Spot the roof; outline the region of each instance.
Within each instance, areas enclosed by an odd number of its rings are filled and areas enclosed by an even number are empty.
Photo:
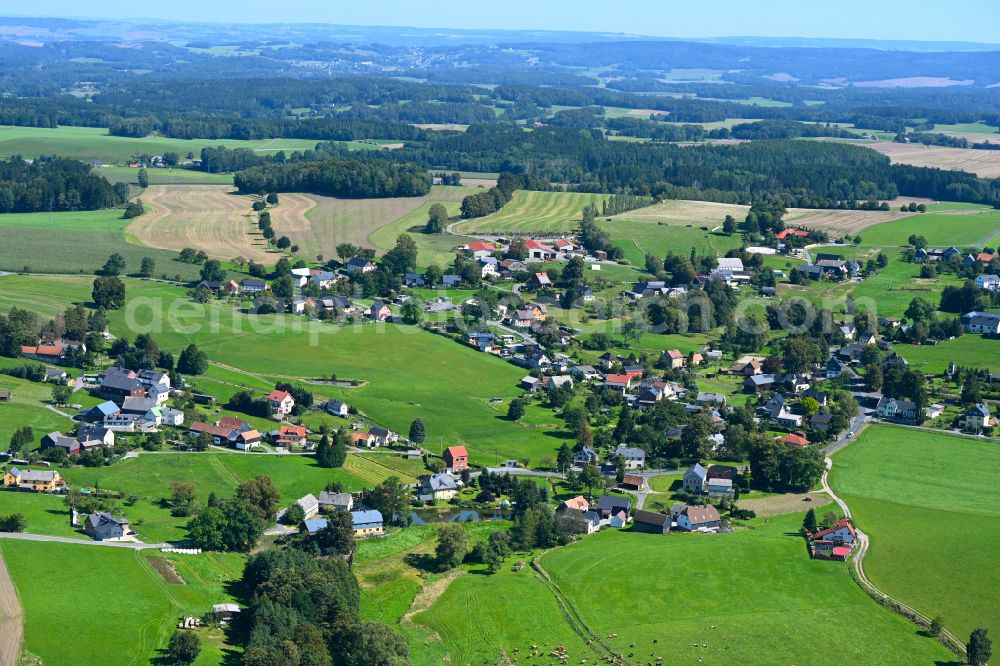
[[[837,522],[833,527],[823,530],[812,535],[813,540],[822,540],[822,538],[838,530],[846,528],[851,535],[851,536],[856,538],[856,532],[850,519],[844,518],[837,521]]]
[[[851,548],[843,546],[837,546],[832,549],[832,555],[839,557],[847,557],[851,552]]]
[[[301,438],[307,436],[307,430],[305,426],[282,425],[279,430],[279,436],[284,437],[296,437]]]
[[[458,490],[458,485],[454,478],[445,473],[438,473],[421,477],[422,484],[433,492],[451,490]]]
[[[332,505],[347,506],[351,504],[353,500],[351,493],[335,493],[326,491],[322,491],[318,499],[321,505]]]
[[[303,521],[303,525],[307,531],[311,534],[318,532],[327,528],[329,522],[324,518],[314,518]]]
[[[467,249],[474,252],[484,250],[489,251],[493,251],[497,249],[494,245],[481,241],[475,241],[468,244]]]
[[[634,522],[643,524],[654,525],[660,527],[665,525],[669,525],[669,516],[665,514],[655,512],[651,512],[639,509],[635,513],[634,518]]]
[[[453,459],[461,457],[467,458],[468,454],[466,448],[463,446],[452,446],[447,448],[445,452]]]
[[[292,397],[289,393],[279,390],[273,390],[267,397],[268,400],[274,402],[283,402],[288,398]]]
[[[589,504],[585,498],[581,495],[567,500],[563,502],[563,507],[571,509],[576,509],[584,511],[589,510]]]
[[[613,384],[620,384],[627,385],[630,381],[632,377],[630,374],[608,374],[605,379],[606,383]]]
[[[785,445],[802,447],[807,446],[811,443],[807,438],[791,433],[793,434],[788,434],[782,437],[782,441]]]
[[[692,525],[697,525],[712,522],[718,522],[721,520],[717,509],[711,505],[696,505],[684,507],[686,508],[681,512],[688,517]]]
[[[612,511],[619,507],[626,507],[626,510],[630,505],[630,501],[628,498],[611,495],[602,495],[599,499],[596,505],[597,510]]]
[[[683,359],[684,355],[680,351],[676,349],[672,349],[665,352],[668,357],[672,359]]]
[[[689,468],[685,474],[685,477],[689,473],[693,473],[700,477],[703,480],[707,478],[707,469],[703,467],[700,463],[696,463],[693,467]]]
[[[191,431],[198,432],[203,432],[218,437],[228,437],[229,434],[233,429],[224,426],[206,423],[198,421],[191,424],[189,428]]]
[[[361,511],[352,511],[351,514],[353,525],[355,529],[361,528],[366,526],[377,525],[381,526],[383,522],[383,515],[377,510],[365,510]]]
[[[640,486],[644,485],[642,476],[635,474],[624,474],[622,483],[632,485]]]
[[[709,486],[725,487],[731,488],[733,484],[731,479],[723,478],[714,478],[709,480]]]

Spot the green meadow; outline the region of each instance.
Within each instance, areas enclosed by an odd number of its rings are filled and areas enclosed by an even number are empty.
[[[14,126],[0,126],[0,156],[20,155],[28,158],[43,155],[55,155],[88,161],[97,160],[117,164],[127,163],[132,156],[143,154],[160,154],[170,151],[178,153],[182,158],[191,153],[198,157],[203,147],[215,147],[223,145],[229,148],[245,148],[264,153],[273,153],[283,149],[286,153],[314,148],[318,141],[299,139],[267,139],[254,141],[197,139],[193,140],[175,139],[157,136],[138,138],[111,136],[106,128],[78,127],[41,128]]]
[[[975,626],[985,626],[994,634],[1000,631],[1000,614],[994,601],[1000,589],[1000,575],[995,562],[997,547],[1000,542],[1000,501],[994,480],[1000,471],[1000,448],[991,441],[878,425],[867,428],[855,443],[835,454],[830,480],[832,488],[849,504],[858,526],[869,534],[871,542],[864,569],[875,585],[929,616],[943,615],[945,625],[963,639]]]
[[[159,657],[181,616],[201,616],[216,603],[240,602],[233,594],[240,589],[229,581],[238,580],[243,568],[242,555],[213,553],[200,556],[167,556],[186,583],[170,584],[150,565],[149,556],[127,549],[9,540],[0,540],[0,546],[25,613],[25,650],[39,657],[46,666],[74,666],[78,664],[149,663]],[[195,665],[221,664],[229,656],[238,656],[238,649],[226,643],[225,635],[217,628],[200,629],[203,649]]]
[[[450,234],[428,234],[423,232],[431,206],[438,203],[444,205],[450,217],[455,217],[460,213],[461,201],[429,201],[395,221],[373,231],[368,237],[370,244],[379,251],[386,251],[393,248],[399,235],[406,233],[412,237],[418,248],[417,260],[421,269],[435,263],[440,267],[446,267],[455,257],[455,247],[474,241],[473,238]]]
[[[613,222],[601,221],[600,226],[611,234],[613,244],[623,249],[626,260],[635,265],[644,268],[646,254],[651,254],[662,259],[669,252],[684,256],[688,256],[693,248],[698,255],[724,256],[728,250],[740,247],[742,243],[742,235],[736,234],[731,236],[718,232],[706,231],[696,227],[659,224],[651,220],[634,221],[615,218]]]
[[[606,195],[578,193],[529,191],[517,190],[510,201],[500,211],[484,217],[471,219],[463,222],[456,227],[457,233],[496,232],[535,233],[557,233],[573,231],[579,226],[583,208],[590,204],[596,205],[599,209]]]
[[[93,273],[102,267],[111,253],[119,253],[127,260],[126,272],[138,272],[143,257],[150,257],[156,262],[155,275],[180,276],[184,279],[197,278],[199,266],[176,261],[176,253],[131,242],[125,232],[128,220],[122,219],[121,209],[105,210],[49,213],[21,213],[0,215],[0,233],[4,233],[4,242],[0,244],[0,270],[42,273]]]
[[[906,217],[900,220],[885,222],[864,229],[860,233],[864,246],[885,247],[906,245],[908,237],[912,235],[924,235],[930,247],[945,247],[954,245],[960,248],[979,244],[1000,230],[1000,211],[983,206],[964,204],[945,203],[930,206],[928,213]]]
[[[795,663],[828,641],[837,640],[838,659],[865,664],[932,664],[948,661],[951,655],[936,641],[920,636],[914,626],[873,602],[856,586],[842,563],[811,561],[798,531],[802,513],[755,521],[752,529],[718,535],[683,534],[655,535],[608,529],[569,546],[549,551],[538,560],[555,584],[550,588],[527,568],[517,573],[507,569],[493,576],[466,575],[453,582],[433,607],[414,618],[439,633],[454,663],[493,663],[502,654],[527,656],[533,645],[565,645],[572,664],[595,660],[590,648],[571,630],[555,602],[558,594],[594,634],[609,644],[630,663],[693,663],[716,664],[749,663]]]
[[[966,334],[952,340],[947,340],[935,345],[919,345],[897,344],[892,348],[909,361],[910,365],[924,372],[937,374],[945,372],[950,362],[954,361],[958,366],[987,368],[992,372],[1000,372],[1000,340],[977,335]]]

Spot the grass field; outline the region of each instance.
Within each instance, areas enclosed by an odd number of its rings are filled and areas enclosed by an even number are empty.
[[[368,236],[364,244],[381,251],[386,251],[394,247],[396,240],[400,234],[409,233],[414,240],[418,249],[417,263],[421,268],[433,264],[444,267],[454,259],[455,247],[473,241],[472,238],[451,234],[424,234],[423,230],[428,218],[430,207],[437,203],[444,205],[450,217],[458,216],[460,209],[460,199],[451,195],[447,200],[426,200],[416,208],[390,223],[374,229]],[[448,189],[462,191],[455,188]]]
[[[341,199],[304,194],[313,204],[305,212],[304,223],[287,228],[279,224],[275,225],[276,232],[287,235],[301,248],[300,254],[311,257],[320,254],[330,258],[334,258],[336,245],[346,242],[383,251],[393,248],[397,236],[415,226],[423,227],[431,203],[440,201],[457,213],[457,202],[471,191],[467,188],[435,186],[428,196],[372,199]],[[444,242],[461,243],[461,239],[454,238]],[[385,227],[392,227],[393,231],[381,233]],[[422,240],[414,234],[419,246]],[[449,239],[442,235],[437,238]]]
[[[894,345],[894,349],[910,362],[911,366],[926,373],[944,373],[952,360],[959,366],[985,368],[993,372],[1000,372],[1000,340],[976,335],[967,334],[955,339],[942,342],[937,345],[918,346],[902,344]]]
[[[116,209],[95,211],[7,214],[0,216],[0,230],[4,235],[4,241],[0,245],[0,270],[21,271],[27,267],[31,272],[74,273],[92,273],[101,268],[109,256],[116,252],[126,258],[128,272],[138,271],[142,258],[148,256],[156,261],[156,275],[181,276],[187,280],[198,275],[198,266],[176,261],[176,253],[132,243],[126,239],[125,230],[129,221],[122,219],[122,210]]]
[[[201,308],[188,300],[183,289],[171,285],[131,279],[125,282],[130,305],[112,314],[111,333],[133,338],[138,331],[129,321],[148,323],[154,315],[153,336],[162,348],[178,353],[190,342],[196,342],[212,361],[247,371],[251,377],[287,377],[311,379],[335,372],[340,378],[365,380],[366,384],[350,390],[325,386],[313,389],[322,397],[340,397],[391,429],[405,433],[414,418],[421,417],[427,425],[427,446],[463,443],[470,448],[473,460],[481,456],[539,459],[556,451],[565,432],[511,423],[488,399],[495,396],[509,398],[522,395],[517,383],[525,372],[502,360],[413,327],[390,325],[336,326],[283,315],[245,315],[226,302],[214,302]],[[62,310],[72,302],[87,299],[91,278],[40,278],[24,276],[4,276],[0,278],[0,307],[8,307],[11,300],[28,309]],[[37,305],[21,295],[22,287],[45,296]],[[166,312],[171,304],[186,304],[172,319]]]
[[[1000,572],[995,565],[995,553],[1000,540],[1000,500],[994,479],[1000,471],[1000,449],[993,443],[964,437],[883,426],[871,426],[856,441],[835,455],[831,487],[848,502],[859,526],[871,536],[871,544],[864,568],[874,584],[930,616],[943,615],[945,625],[964,638],[974,626],[986,626],[994,634],[1000,631],[1000,614],[994,601],[1000,588]]]
[[[131,156],[142,154],[161,154],[168,151],[177,152],[183,159],[189,152],[198,157],[202,148],[210,146],[225,146],[229,148],[245,148],[264,153],[272,153],[282,150],[287,153],[315,148],[317,141],[300,139],[268,139],[255,141],[198,139],[194,140],[173,139],[154,136],[139,138],[111,136],[105,128],[76,127],[42,128],[11,126],[0,126],[0,156],[19,155],[29,158],[44,154],[55,155],[88,161],[99,160],[114,164],[126,164]]]
[[[152,168],[147,170],[149,185],[193,185],[197,184],[216,185],[233,185],[233,174],[215,173],[209,173],[192,169]],[[137,186],[137,179],[138,169],[125,166],[108,166],[99,168],[96,172],[112,182],[123,182]]]
[[[126,230],[127,234],[146,246],[178,251],[186,247],[204,251],[211,257],[228,260],[239,256],[265,264],[274,264],[283,253],[269,246],[255,225],[257,216],[251,209],[252,197],[236,195],[232,186],[186,185],[149,186],[141,196],[147,210],[145,214],[131,221]],[[305,216],[307,210],[315,205],[312,199],[302,194],[282,194],[279,205],[269,209],[276,235],[284,235],[291,230],[308,226]]]
[[[595,204],[599,208],[606,195],[575,193],[524,191],[519,189],[504,207],[494,214],[465,221],[454,227],[457,233],[495,232],[538,233],[555,233],[573,231],[581,221],[582,209],[589,204]]]
[[[893,163],[909,164],[914,166],[933,167],[949,170],[959,170],[974,173],[983,178],[995,178],[1000,176],[1000,154],[993,150],[981,150],[931,146],[916,143],[904,144],[892,142],[865,144],[870,148],[890,157]]]
[[[652,254],[662,259],[670,251],[682,256],[687,256],[693,247],[699,255],[724,256],[729,249],[741,247],[742,234],[727,235],[720,232],[705,231],[699,228],[635,220],[616,219],[612,222],[602,221],[598,224],[611,235],[612,242],[623,249],[625,258],[634,265],[645,268],[645,254]]]
[[[876,247],[903,246],[911,234],[923,235],[931,247],[938,247],[974,245],[988,238],[992,234],[1000,230],[1000,211],[983,206],[947,203],[929,206],[929,213],[908,216],[904,219],[873,225],[862,232],[863,245]]]
[[[46,666],[113,663],[149,663],[157,657],[182,615],[202,616],[213,604],[239,601],[232,596],[233,589],[226,581],[238,579],[243,567],[243,556],[228,554],[208,554],[197,557],[168,556],[186,584],[168,584],[149,564],[147,556],[126,549],[89,547],[79,545],[3,540],[0,544],[25,612],[25,648],[42,659]],[[211,629],[199,630],[204,647],[196,665],[222,664],[226,652],[235,656],[233,647],[225,644],[222,632]],[[69,604],[75,616],[100,617],[101,626],[113,627],[114,631],[95,631],[95,625],[88,621],[66,621]],[[64,562],[68,566],[53,566],[53,562]]]
[[[913,626],[874,603],[855,585],[842,564],[810,561],[798,531],[802,513],[755,522],[755,529],[724,535],[651,535],[609,529],[570,546],[548,552],[540,560],[564,598],[568,600],[592,631],[628,657],[628,663],[652,663],[662,656],[665,663],[795,663],[833,635],[837,637],[839,658],[863,664],[928,664],[948,660],[950,654],[933,640],[920,637]],[[506,570],[494,576],[465,575],[453,583],[432,608],[415,619],[439,632],[455,663],[494,663],[501,650],[511,656],[518,647],[524,656],[533,644],[565,644],[571,656],[569,663],[579,663],[581,658],[594,658],[558,612],[553,592],[527,569],[517,573]]]

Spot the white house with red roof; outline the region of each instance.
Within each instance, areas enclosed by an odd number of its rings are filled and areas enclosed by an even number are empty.
[[[291,413],[295,405],[295,400],[289,393],[276,389],[267,396],[268,403],[273,416],[278,417],[285,417]]]
[[[529,239],[525,241],[525,246],[528,252],[528,258],[543,261],[557,259],[558,252],[553,248],[533,239]]]
[[[830,528],[818,532],[811,535],[811,538],[815,541],[829,541],[838,544],[853,547],[857,541],[857,536],[856,531],[850,519],[843,518]]]

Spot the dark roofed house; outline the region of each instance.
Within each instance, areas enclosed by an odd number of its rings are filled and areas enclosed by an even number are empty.
[[[747,376],[744,381],[744,389],[751,392],[756,392],[772,389],[778,379],[774,374],[762,374]]]
[[[599,498],[595,508],[598,514],[603,518],[607,518],[621,511],[628,512],[630,507],[630,501],[627,497],[623,497],[611,495],[604,495]]]
[[[132,533],[130,527],[129,522],[123,518],[115,517],[109,513],[103,512],[88,515],[85,521],[84,528],[84,532],[97,541],[118,541],[123,539]]]
[[[635,513],[633,523],[633,529],[640,532],[663,534],[669,534],[671,526],[670,516],[660,513],[651,512],[639,509]]]
[[[128,397],[136,397],[141,398],[146,397],[146,388],[139,380],[137,374],[133,371],[117,367],[112,367],[100,374],[98,378],[99,384],[99,394],[107,399],[121,402]]]

